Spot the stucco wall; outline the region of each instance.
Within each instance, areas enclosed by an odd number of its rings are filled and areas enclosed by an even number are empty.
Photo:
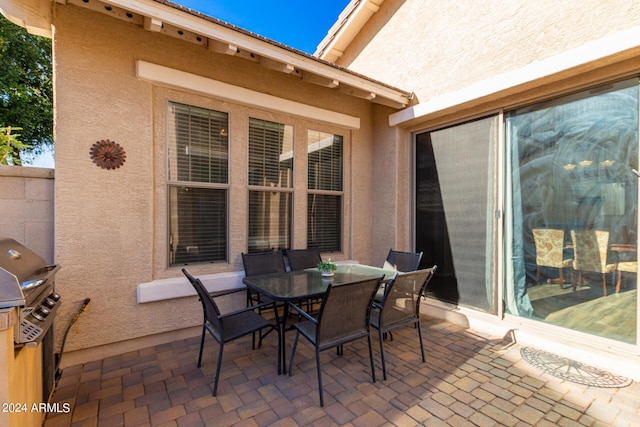
[[[414,91],[420,103],[446,94],[580,46],[587,42],[636,26],[640,20],[640,2],[632,0],[565,0],[561,1],[549,0],[499,2],[468,0],[457,1],[385,0],[380,8],[336,63],[393,85]]]
[[[375,251],[386,251],[391,243],[387,241],[372,242],[371,181],[373,172],[371,151],[373,142],[372,108],[369,102],[344,95],[337,91],[303,82],[300,78],[267,69],[254,62],[221,54],[68,4],[54,3],[56,95],[56,260],[65,266],[58,277],[59,291],[67,300],[61,310],[59,328],[65,326],[84,298],[91,297],[89,309],[79,320],[79,333],[70,333],[65,350],[70,351],[191,327],[201,322],[201,308],[195,297],[141,304],[136,304],[136,288],[138,284],[181,275],[179,268],[166,268],[166,162],[164,132],[166,101],[170,99],[230,112],[230,172],[229,197],[230,235],[229,262],[189,267],[195,275],[242,270],[240,253],[247,249],[246,120],[251,115],[293,124],[299,133],[305,126],[345,135],[344,251],[335,259],[356,259],[367,264]],[[258,109],[175,88],[159,87],[135,77],[135,60],[158,64],[279,97],[361,118],[361,129],[350,130]],[[89,158],[89,147],[103,138],[115,141],[126,150],[126,162],[117,170],[99,169]],[[306,198],[301,195],[295,199],[294,226],[294,247],[302,247],[306,236]],[[297,177],[305,176],[305,165],[295,163],[294,170]],[[302,154],[307,148],[297,144],[295,150]]]
[[[54,263],[54,169],[10,166],[0,165],[0,228],[0,236],[11,238],[21,243],[45,259],[46,263]]]

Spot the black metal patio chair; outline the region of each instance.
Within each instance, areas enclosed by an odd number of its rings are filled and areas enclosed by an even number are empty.
[[[387,378],[383,342],[384,335],[397,328],[409,325],[417,325],[422,361],[426,362],[425,357],[420,321],[420,299],[424,294],[426,287],[435,273],[437,266],[433,267],[408,273],[399,273],[393,281],[386,286],[381,303],[374,302],[370,321],[372,327],[378,331],[381,354],[381,361],[384,381]]]
[[[391,269],[400,272],[409,272],[416,271],[419,267],[423,252],[415,252],[401,251],[390,249],[384,263],[383,268]],[[384,291],[387,285],[394,279],[390,279],[383,282],[383,283],[378,292],[374,298],[374,301],[380,303],[382,300]]]
[[[243,266],[246,277],[251,276],[265,274],[286,272],[286,267],[283,252],[279,250],[277,251],[269,251],[249,253],[242,253]],[[247,306],[259,305],[260,306],[264,303],[272,303],[271,299],[267,298],[248,288],[246,289],[247,301]],[[253,334],[252,343],[252,348],[255,349],[255,334]],[[262,333],[258,342],[258,347],[260,346],[263,336]],[[260,314],[263,311],[259,309]]]
[[[376,278],[334,286],[330,284],[322,300],[320,309],[316,319],[295,304],[290,306],[306,319],[293,325],[296,330],[296,337],[294,342],[289,365],[289,375],[291,376],[296,349],[300,335],[304,336],[315,348],[319,395],[320,406],[324,406],[320,359],[320,352],[336,346],[338,354],[342,356],[343,344],[367,337],[370,359],[372,379],[375,383],[375,374],[370,329],[370,314],[374,295],[378,288],[382,278]]]
[[[322,260],[320,252],[318,249],[294,249],[292,250],[286,250],[285,254],[289,264],[290,271],[297,271],[316,267]],[[321,298],[309,298],[303,302],[307,308],[307,312],[313,311],[313,307],[320,302]]]
[[[207,330],[218,343],[219,349],[213,391],[213,396],[216,396],[220,374],[224,345],[226,343],[256,332],[260,333],[265,329],[276,330],[280,341],[280,332],[277,326],[277,312],[276,316],[276,323],[271,323],[253,310],[263,307],[274,303],[264,303],[227,313],[221,314],[214,298],[239,292],[244,292],[243,288],[219,293],[214,296],[208,293],[201,281],[190,274],[183,267],[182,271],[196,291],[202,304],[204,319],[197,366],[201,368],[204,342]],[[280,362],[280,348],[278,344],[278,365]]]
[[[285,254],[288,260],[289,266],[291,271],[296,271],[311,268],[317,267],[318,263],[322,261],[319,249],[295,249],[293,250],[286,250]]]
[[[384,268],[392,268],[400,272],[407,272],[416,271],[419,267],[420,262],[423,254],[422,252],[407,252],[390,249],[384,264]]]

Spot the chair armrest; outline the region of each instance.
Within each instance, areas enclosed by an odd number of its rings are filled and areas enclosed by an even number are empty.
[[[312,322],[317,324],[318,322],[317,320],[305,311],[299,307],[294,304],[290,303],[289,302],[289,307],[293,309],[306,319]]]
[[[383,308],[383,304],[377,302],[373,302],[372,304],[372,308],[377,309],[381,309]]]
[[[240,292],[247,292],[245,291],[249,288],[245,286],[244,288],[239,288],[226,291],[216,292],[209,292],[210,295],[214,298],[215,298],[232,294]]]
[[[267,302],[251,306],[222,314],[217,317],[221,319],[242,313],[255,310],[256,309],[268,306],[274,306],[274,302]]]

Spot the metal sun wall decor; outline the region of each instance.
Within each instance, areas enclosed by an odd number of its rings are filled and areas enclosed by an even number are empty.
[[[116,169],[123,165],[126,159],[126,154],[123,148],[118,143],[108,140],[99,140],[90,147],[90,157],[96,165],[104,169]]]

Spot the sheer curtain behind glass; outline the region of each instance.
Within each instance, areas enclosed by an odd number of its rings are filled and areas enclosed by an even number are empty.
[[[343,136],[318,131],[308,130],[308,169],[307,232],[307,247],[316,248],[323,252],[340,252],[342,248],[342,202],[343,180]]]
[[[603,263],[637,262],[637,178],[631,170],[638,168],[638,79],[632,79],[527,107],[509,113],[506,121],[507,143],[511,151],[508,223],[511,239],[507,241],[508,269],[507,283],[513,283],[513,289],[505,300],[507,312],[524,317],[529,317],[572,329],[630,343],[636,343],[637,317],[636,273],[624,274],[619,294],[604,296],[601,272],[585,272],[584,281],[569,283],[559,286],[557,269],[542,269],[542,280],[536,284],[536,251],[532,229],[551,229],[564,231],[564,259],[574,259],[572,233],[582,231],[605,232],[609,238],[603,253],[597,253]],[[615,274],[605,274],[605,282],[610,294],[614,292]]]
[[[248,168],[249,200],[249,237],[248,252],[255,252],[276,249],[290,249],[291,235],[293,173],[293,126],[258,119],[249,118],[249,163]]]
[[[226,214],[226,185],[228,181],[228,117],[226,113],[175,103],[169,103],[167,117],[169,226],[169,265],[226,260],[227,221]]]

